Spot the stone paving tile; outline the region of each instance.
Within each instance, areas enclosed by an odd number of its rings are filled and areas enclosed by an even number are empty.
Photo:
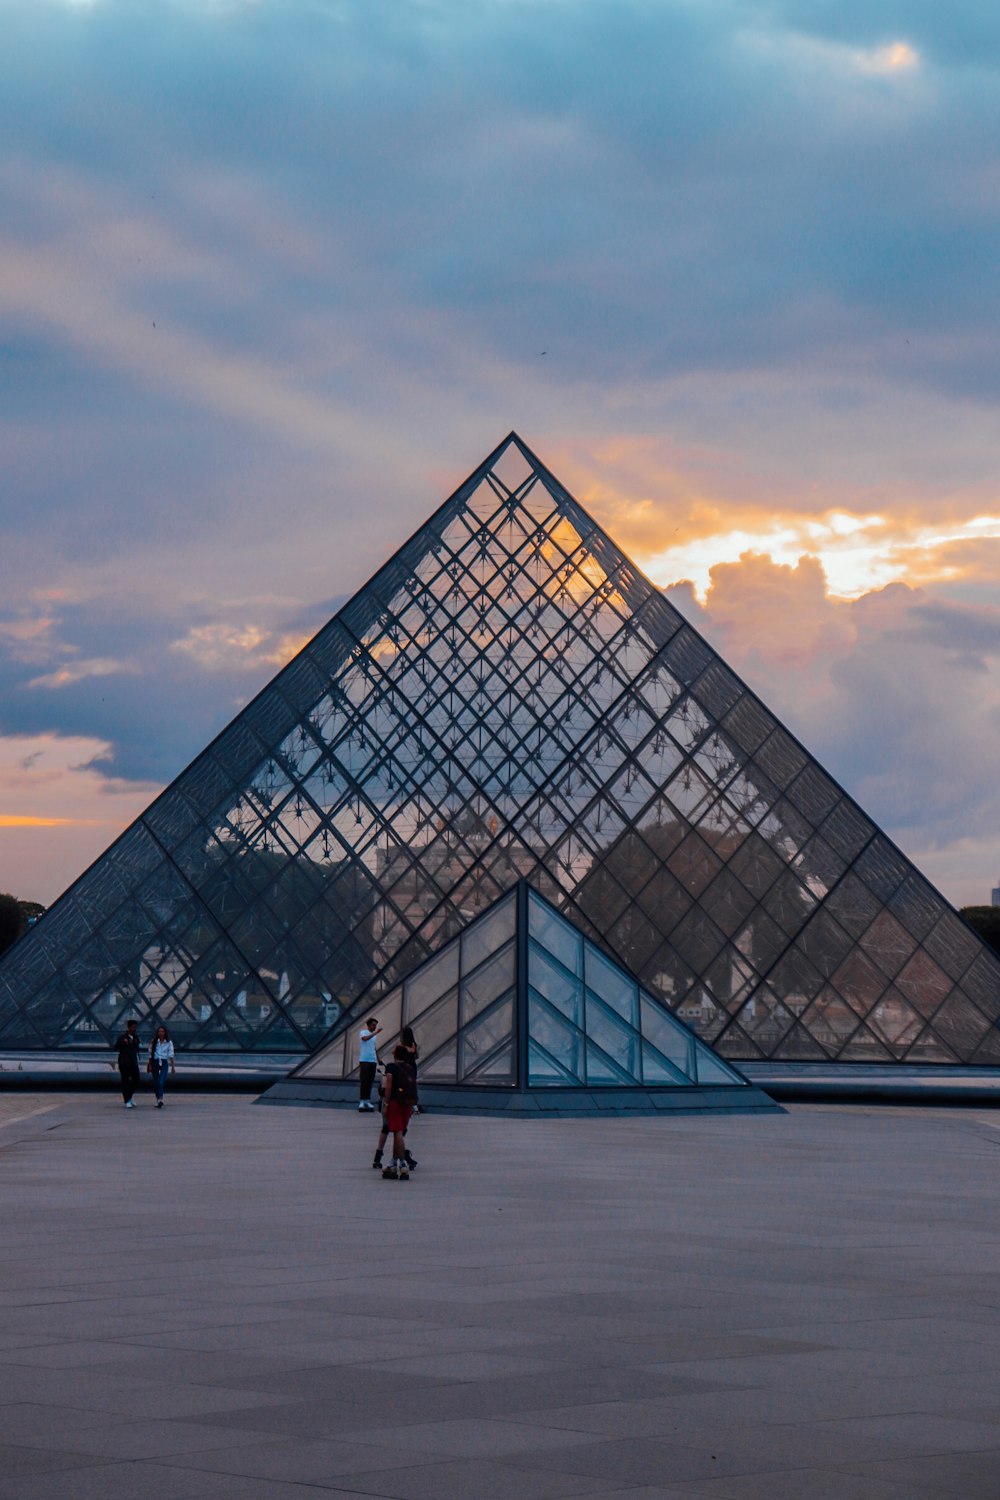
[[[402,1358],[382,1360],[375,1368],[383,1372],[383,1380],[434,1377],[450,1381],[469,1381],[492,1380],[499,1376],[548,1374],[551,1380],[560,1366],[560,1361],[553,1358],[537,1358],[532,1355],[473,1351],[425,1356],[408,1355]]]
[[[123,1462],[61,1472],[57,1475],[34,1475],[24,1479],[10,1480],[0,1477],[0,1500],[138,1500],[211,1500],[312,1500],[339,1500],[356,1492],[324,1486],[314,1487],[268,1479],[259,1481],[242,1476],[203,1474],[193,1476],[190,1470],[179,1469],[152,1462]]]
[[[954,1500],[954,1494],[933,1488],[917,1488],[910,1484],[813,1468],[777,1471],[679,1485],[674,1493],[689,1500]]]
[[[992,1451],[927,1454],[922,1456],[843,1464],[839,1466],[847,1474],[868,1481],[889,1480],[904,1486],[908,1485],[917,1489],[926,1488],[951,1500],[996,1500],[1000,1492],[1000,1444]]]
[[[352,1494],[385,1497],[389,1500],[559,1500],[563,1497],[586,1496],[590,1500],[606,1491],[606,1482],[600,1478],[592,1478],[576,1473],[521,1468],[509,1463],[485,1458],[425,1463],[403,1469],[382,1470],[352,1475],[346,1481]],[[659,1500],[670,1500],[671,1492],[658,1489]]]
[[[134,1345],[106,1340],[78,1340],[69,1341],[39,1342],[4,1351],[10,1361],[20,1366],[32,1365],[50,1369],[72,1369],[97,1368],[101,1366],[125,1366],[131,1363],[142,1363],[148,1367],[153,1354],[152,1346]]]
[[[102,1459],[81,1452],[65,1451],[61,1452],[40,1447],[23,1446],[5,1443],[0,1445],[0,1478],[9,1479],[41,1473],[51,1474],[55,1472],[81,1468],[100,1463]],[[53,1491],[57,1488],[54,1478],[51,1482]],[[2,1408],[0,1408],[0,1420],[2,1420]]]
[[[143,1380],[121,1376],[96,1382],[81,1378],[78,1371],[14,1366],[0,1362],[0,1388],[8,1403],[22,1402],[30,1404],[56,1406],[70,1410],[120,1414],[126,1410],[131,1418],[172,1419],[186,1417],[202,1417],[232,1410],[247,1410],[248,1400],[246,1391],[194,1385],[186,1381]],[[259,1393],[255,1410],[282,1404],[282,1396]]]
[[[178,1421],[133,1421],[124,1409],[120,1415],[63,1408],[27,1403],[14,1403],[0,1407],[0,1421],[5,1439],[15,1445],[57,1452],[79,1452],[117,1460],[163,1457],[222,1445],[229,1435],[226,1431],[213,1429],[209,1425]]]
[[[531,1459],[534,1467],[571,1471],[623,1485],[675,1484],[681,1480],[700,1479],[721,1475],[748,1474],[776,1467],[773,1457],[758,1458],[725,1450],[722,1442],[697,1444],[638,1437],[633,1439],[600,1440],[573,1447],[554,1447],[536,1452]]]
[[[438,1463],[437,1455],[415,1455],[399,1442],[391,1446],[371,1444],[364,1426],[359,1426],[338,1440],[302,1438],[245,1441],[229,1446],[173,1457],[171,1466],[195,1471],[239,1475],[260,1479],[271,1478],[307,1484],[339,1483],[348,1487],[351,1475],[412,1468],[423,1462]]]
[[[731,1456],[748,1458],[747,1469],[757,1469],[766,1464],[774,1468],[829,1467],[882,1458],[948,1451],[974,1451],[996,1446],[1000,1437],[1000,1426],[953,1419],[908,1415],[789,1424],[726,1425],[723,1429],[718,1422],[689,1423],[671,1440],[704,1446],[720,1433]]]
[[[917,1415],[930,1412],[977,1421],[1000,1421],[1000,1380],[989,1382],[977,1380],[973,1389],[966,1378],[942,1377],[930,1384],[927,1380],[913,1377],[889,1381],[862,1378],[842,1385],[824,1384],[806,1386],[799,1390],[744,1386],[702,1393],[693,1389],[670,1403],[685,1419],[695,1423],[715,1420],[742,1426],[754,1422],[779,1424],[882,1415]]]
[[[240,1433],[272,1436],[333,1439],[357,1433],[363,1433],[375,1425],[371,1405],[317,1399],[312,1401],[296,1400],[262,1407],[250,1405],[224,1412],[210,1411],[202,1419],[192,1418],[193,1422],[203,1421],[205,1426],[220,1434],[220,1446],[232,1446]]]
[[[51,1094],[14,1091],[0,1094],[0,1128],[8,1124],[25,1119],[56,1108],[60,1102],[60,1098]]]
[[[365,1432],[366,1440],[386,1449],[394,1443],[402,1444],[410,1454],[428,1453],[448,1458],[501,1457],[517,1454],[538,1454],[548,1449],[567,1451],[573,1443],[582,1450],[600,1441],[588,1433],[574,1433],[524,1421],[465,1420],[455,1419],[444,1421],[431,1421],[384,1428],[372,1427]]]
[[[587,1433],[603,1437],[656,1437],[672,1441],[684,1430],[687,1419],[688,1404],[680,1394],[665,1398],[638,1398],[614,1401],[592,1401],[571,1406],[539,1408],[532,1411],[532,1423],[556,1430]],[[501,1416],[499,1420],[519,1420],[508,1416]],[[718,1398],[714,1395],[708,1398],[710,1403]]]
[[[147,1108],[134,1120],[95,1095],[60,1108],[58,1130],[28,1120],[0,1153],[5,1215],[0,1221],[0,1432],[0,1498],[188,1500],[354,1494],[457,1500],[584,1494],[609,1500],[672,1500],[678,1494],[740,1500],[909,1500],[999,1499],[1000,1307],[993,1304],[1000,1236],[1000,1200],[982,1189],[996,1160],[963,1113],[796,1109],[781,1119],[547,1122],[421,1119],[421,1169],[405,1195],[371,1182],[369,1133],[339,1111],[257,1110],[248,1100],[185,1096],[163,1121]],[[107,1187],[152,1177],[172,1185],[164,1204]],[[483,1176],[486,1155],[503,1170]]]
[[[916,1347],[908,1354],[902,1350],[892,1354],[862,1349],[854,1350],[808,1349],[794,1355],[775,1356],[750,1354],[742,1358],[680,1361],[657,1361],[649,1366],[651,1370],[675,1375],[682,1370],[695,1378],[730,1385],[761,1386],[795,1391],[805,1387],[824,1388],[873,1377],[889,1382],[919,1374],[931,1385],[937,1375],[953,1373],[954,1356],[943,1352],[930,1356]]]
[[[729,1395],[732,1387],[625,1367],[607,1367],[586,1358],[558,1367],[556,1386],[551,1368],[541,1375],[521,1369],[513,1374],[469,1381],[429,1376],[424,1368],[397,1388],[406,1394],[401,1404],[418,1420],[436,1412],[443,1416],[516,1414],[552,1405],[555,1391],[561,1403],[587,1403],[603,1400],[629,1401],[657,1397],[667,1398],[719,1392]],[[346,1369],[338,1367],[308,1368],[278,1374],[264,1385],[258,1377],[245,1384],[247,1389],[278,1391],[289,1397],[301,1396],[354,1401],[394,1399],[395,1388],[382,1368],[354,1367]],[[229,1384],[236,1389],[245,1383],[236,1374]],[[402,1420],[403,1410],[393,1414],[393,1420]]]

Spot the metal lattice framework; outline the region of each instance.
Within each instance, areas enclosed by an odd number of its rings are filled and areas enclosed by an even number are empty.
[[[1000,962],[513,434],[0,962],[0,1049],[106,1044],[127,1015],[166,1024],[187,1048],[306,1053],[382,995],[523,877],[728,1058],[997,1063]]]
[[[406,1025],[419,1034],[421,1083],[551,1090],[574,1088],[749,1088],[747,1080],[730,1067],[670,1012],[524,881],[509,892],[378,1001],[381,1053],[387,1059]],[[359,1028],[348,1025],[297,1069],[292,1079],[352,1080],[359,1074]]]

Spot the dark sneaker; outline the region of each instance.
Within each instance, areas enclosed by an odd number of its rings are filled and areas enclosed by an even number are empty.
[[[418,1166],[417,1160],[407,1151],[405,1155],[405,1160],[409,1168],[413,1169]]]
[[[372,1167],[374,1169],[378,1169],[382,1167],[383,1155],[381,1151],[376,1151],[373,1158]]]

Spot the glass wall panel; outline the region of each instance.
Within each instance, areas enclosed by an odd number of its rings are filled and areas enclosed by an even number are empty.
[[[864,883],[849,872],[827,899],[826,908],[837,920],[840,926],[855,940],[866,931],[880,910],[880,905],[877,899]]]
[[[927,1020],[931,1017],[951,990],[951,981],[945,973],[924,950],[918,950],[897,975],[896,987]]]
[[[437,955],[432,957],[407,980],[405,991],[405,1006],[408,1025],[414,1023],[441,995],[449,992],[457,985],[459,974],[459,943],[453,942]]]
[[[505,1044],[509,1047],[513,1024],[513,996],[508,996],[505,1000],[476,1017],[472,1023],[464,1026],[460,1036],[460,1057],[458,1081],[472,1075]]]
[[[737,1017],[740,1028],[761,1050],[766,1055],[770,1055],[794,1023],[794,1017],[779,997],[763,983],[744,1004]]]
[[[753,753],[767,738],[776,723],[760,702],[747,692],[737,702],[722,721],[726,731],[736,744],[747,753]]]
[[[978,937],[951,911],[944,911],[924,942],[925,949],[953,980],[959,979],[967,970],[975,959],[980,947]]]
[[[533,991],[529,991],[528,1024],[530,1038],[528,1080],[530,1085],[570,1082],[585,1084],[584,1041],[583,1034],[575,1027],[551,1010],[544,1000]]]
[[[529,934],[550,953],[570,975],[582,976],[583,942],[579,934],[565,922],[559,919],[553,911],[532,895],[529,895]]]
[[[639,1027],[638,1003],[639,993],[637,985],[620,969],[611,963],[592,945],[588,944],[586,954],[586,986],[630,1026]]]
[[[479,923],[462,935],[462,955],[463,973],[475,967],[483,958],[496,951],[508,938],[513,937],[515,926],[515,905],[513,895],[497,906]]]
[[[678,1027],[673,1018],[662,1007],[649,997],[643,996],[641,1002],[641,1023],[644,1042],[689,1080],[695,1078],[694,1039],[692,1035]]]
[[[594,997],[588,997],[585,1031],[588,1039],[587,1056],[588,1082],[601,1081],[640,1082],[640,1035],[610,1012]],[[613,1064],[614,1078],[599,1077],[594,1069],[599,1053],[605,1062]]]
[[[512,986],[515,981],[515,946],[511,941],[507,946],[468,977],[463,977],[461,985],[461,1017],[463,1026],[468,1025],[476,1015]]]
[[[883,909],[860,940],[861,947],[888,977],[894,977],[905,962],[911,957],[917,946],[916,941],[891,914],[887,909]]]
[[[528,967],[529,983],[558,1010],[576,1025],[582,1025],[583,989],[582,981],[569,973],[547,956],[543,951],[533,943],[529,949]]]
[[[635,1081],[629,1072],[616,1066],[600,1048],[588,1037],[586,1041],[586,1067],[587,1083],[592,1086],[613,1085],[627,1085]]]
[[[725,1086],[741,1082],[738,1075],[719,1057],[700,1042],[695,1042],[696,1075],[699,1084],[706,1086]]]

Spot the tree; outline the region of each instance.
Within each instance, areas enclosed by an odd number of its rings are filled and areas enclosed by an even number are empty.
[[[19,899],[8,893],[0,893],[0,955],[12,945],[45,911],[45,907],[38,903]]]
[[[970,906],[961,908],[960,913],[965,920],[994,951],[1000,954],[1000,907],[987,905],[983,906]]]
[[[20,904],[15,897],[7,893],[0,893],[0,954],[13,944],[21,934],[23,918]]]

